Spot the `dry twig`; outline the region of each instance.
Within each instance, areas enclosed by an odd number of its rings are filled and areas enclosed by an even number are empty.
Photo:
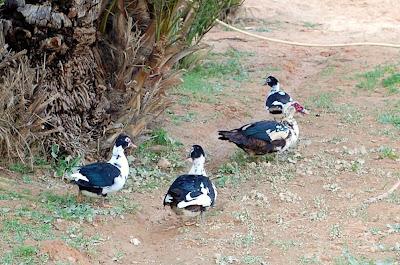
[[[388,191],[380,195],[369,199],[364,202],[367,203],[369,203],[368,204],[377,202],[390,196],[394,191],[400,187],[400,180],[398,180]]]

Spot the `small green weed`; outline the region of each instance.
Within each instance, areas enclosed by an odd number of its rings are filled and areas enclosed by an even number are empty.
[[[341,238],[342,236],[342,229],[340,225],[339,224],[335,224],[331,226],[330,231],[330,239],[332,240],[337,238]]]
[[[51,147],[52,166],[55,171],[57,176],[62,177],[66,175],[70,175],[76,167],[78,167],[81,157],[78,157],[80,156],[74,158],[70,156],[61,155],[60,152],[60,148],[58,144],[53,144]]]
[[[388,158],[394,160],[395,160],[399,158],[399,156],[395,151],[395,150],[390,147],[384,146],[379,148],[379,158],[381,159]]]
[[[303,25],[303,27],[309,28],[313,28],[313,29],[321,26],[323,24],[318,23],[308,22],[304,22]]]
[[[396,127],[400,129],[400,112],[396,111],[394,111],[387,113],[383,113],[378,117],[378,121],[384,124],[391,124]]]

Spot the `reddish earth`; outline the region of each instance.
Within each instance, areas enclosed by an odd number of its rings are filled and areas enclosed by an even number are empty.
[[[399,94],[390,94],[380,85],[373,91],[360,90],[355,85],[361,81],[356,75],[372,69],[377,65],[399,65],[399,49],[376,47],[318,48],[295,47],[266,42],[216,27],[202,41],[213,46],[213,52],[223,52],[231,48],[244,52],[252,52],[255,56],[243,56],[242,61],[250,73],[249,81],[225,90],[215,98],[216,103],[191,102],[188,106],[173,106],[174,113],[182,114],[189,110],[198,113],[193,121],[174,125],[166,114],[160,121],[173,138],[177,139],[187,146],[196,143],[203,145],[209,155],[207,169],[214,176],[221,163],[226,163],[237,148],[231,144],[220,142],[217,138],[217,130],[237,127],[245,123],[267,118],[263,106],[266,88],[262,86],[263,78],[270,73],[279,78],[284,89],[311,109],[311,115],[298,118],[301,134],[300,142],[295,152],[300,156],[295,165],[287,162],[273,163],[251,163],[240,172],[241,180],[238,184],[220,188],[217,207],[209,213],[203,226],[172,228],[180,223],[161,203],[166,187],[143,193],[126,193],[127,197],[141,205],[138,213],[120,218],[107,218],[96,220],[95,225],[83,224],[87,235],[99,233],[105,240],[100,243],[95,254],[81,253],[58,241],[43,243],[41,250],[50,254],[51,260],[82,264],[339,264],[339,259],[347,249],[353,256],[379,260],[387,259],[400,261],[400,233],[391,231],[387,226],[400,223],[398,197],[369,205],[363,204],[364,200],[382,193],[397,181],[400,161],[379,158],[378,147],[387,146],[400,151],[399,130],[390,125],[377,123],[377,116],[388,109],[388,103],[400,101]],[[373,41],[400,42],[400,12],[397,1],[359,1],[343,0],[281,1],[247,0],[237,18],[237,25],[259,35],[288,40],[315,43],[327,43]],[[322,107],[313,100],[328,92],[334,93],[332,100]],[[141,243],[136,246],[129,242],[136,237]],[[113,259],[118,253],[124,253],[117,259]]]

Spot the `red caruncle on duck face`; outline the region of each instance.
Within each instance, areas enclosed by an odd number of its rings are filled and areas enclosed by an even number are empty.
[[[300,104],[297,102],[295,102],[291,104],[293,105],[291,106],[295,107],[297,113],[298,112],[299,112],[303,114],[307,114],[307,112],[305,108]]]

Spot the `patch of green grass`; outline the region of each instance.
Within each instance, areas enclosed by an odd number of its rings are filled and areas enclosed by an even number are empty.
[[[340,113],[340,120],[345,123],[354,124],[359,123],[361,120],[363,116],[361,111],[359,109],[354,106],[347,104],[341,104],[334,107],[334,108],[336,112]]]
[[[336,67],[331,65],[329,65],[323,69],[320,73],[321,76],[323,77],[327,77],[332,75],[335,71]]]
[[[382,265],[387,264],[385,265],[393,264],[394,260],[388,259],[378,261],[374,261],[368,258],[364,257],[358,257],[349,252],[350,251],[346,249],[340,257],[335,258],[334,263],[336,265],[371,265],[380,264]]]
[[[299,263],[303,265],[312,264],[321,264],[320,259],[316,254],[312,255],[311,257],[307,256],[304,255],[299,258]]]
[[[211,99],[216,95],[221,93],[228,79],[237,82],[242,82],[248,80],[249,75],[247,70],[242,61],[243,57],[254,56],[255,53],[243,52],[231,49],[223,53],[210,53],[208,57],[203,64],[197,66],[183,75],[183,82],[178,91],[195,95],[203,102]]]
[[[330,92],[325,92],[323,93],[318,94],[320,95],[313,96],[308,99],[307,99],[305,103],[306,107],[309,106],[312,108],[318,108],[323,109],[327,111],[333,111],[334,109],[334,101],[333,103],[334,94]]]
[[[382,78],[383,78],[385,74],[389,73],[393,74],[396,70],[395,66],[391,65],[383,65],[385,66],[378,65],[380,66],[376,66],[373,70],[360,74],[356,76],[362,80],[355,86],[358,88],[366,90],[374,90],[380,82]],[[395,79],[391,79],[391,81],[387,81],[387,85],[388,84],[395,81]]]
[[[93,219],[97,212],[88,204],[78,204],[74,196],[72,195],[59,195],[47,192],[41,194],[41,201],[43,206],[51,213],[54,218],[59,218],[69,220],[79,220],[91,222],[93,221]]]
[[[20,265],[43,264],[47,263],[49,257],[46,255],[38,255],[39,251],[37,247],[33,246],[21,245],[22,246],[17,246],[15,247],[10,251],[1,254],[3,254],[3,255],[0,260],[1,265],[9,265],[18,264]]]
[[[19,173],[24,174],[32,173],[32,169],[27,165],[23,164],[19,162],[18,163],[14,163],[9,166],[9,168],[11,171]]]
[[[66,233],[62,238],[68,245],[82,251],[93,254],[96,252],[96,247],[101,241],[101,237],[97,234],[92,236],[88,236],[84,234],[82,230],[77,226],[72,226],[70,227],[69,227]]]
[[[384,75],[385,71],[382,67],[379,66],[373,70],[359,75],[361,78],[362,79],[356,86],[359,88],[367,90],[371,90],[375,89],[375,88],[378,83],[380,79]]]
[[[378,117],[378,121],[384,124],[391,124],[396,127],[400,129],[400,111],[391,111],[393,112],[383,113]]]
[[[383,80],[383,86],[387,88],[390,93],[398,93],[400,90],[400,73],[395,73],[391,75]]]
[[[288,251],[290,249],[294,247],[297,247],[303,245],[299,242],[294,240],[272,240],[271,243],[272,245],[276,246],[282,250],[284,251]]]
[[[192,111],[185,113],[185,115],[178,115],[173,112],[174,111],[168,110],[167,111],[167,115],[168,113],[171,118],[171,120],[175,125],[179,125],[183,122],[193,122],[197,116],[197,113]]]
[[[241,263],[248,264],[263,264],[263,260],[262,257],[259,256],[247,255],[243,257],[241,261],[243,262]]]
[[[395,150],[390,147],[384,146],[379,148],[379,158],[382,159],[386,158],[394,160],[398,159],[400,157],[395,151]]]
[[[12,200],[21,199],[23,196],[21,194],[14,191],[8,191],[1,189],[0,190],[0,200]]]
[[[150,138],[140,145],[136,150],[135,156],[137,161],[135,167],[131,168],[130,177],[130,181],[133,181],[135,191],[137,189],[151,190],[159,188],[162,185],[166,183],[175,176],[175,171],[186,166],[183,153],[184,149],[183,145],[179,142],[171,138],[164,129],[157,129],[150,134]],[[168,160],[170,166],[168,169],[160,168],[157,165],[161,158]]]
[[[19,220],[14,219],[10,220],[4,220],[2,223],[2,227],[1,232],[8,240],[12,242],[17,241],[15,242],[23,243],[28,237],[38,241],[42,240],[51,239],[54,237],[52,229],[51,224],[41,224],[33,225],[28,223],[24,223]]]
[[[256,239],[254,234],[251,230],[249,233],[244,235],[240,234],[236,234],[233,239],[233,241],[236,247],[242,247],[247,248],[251,246],[255,243]]]

